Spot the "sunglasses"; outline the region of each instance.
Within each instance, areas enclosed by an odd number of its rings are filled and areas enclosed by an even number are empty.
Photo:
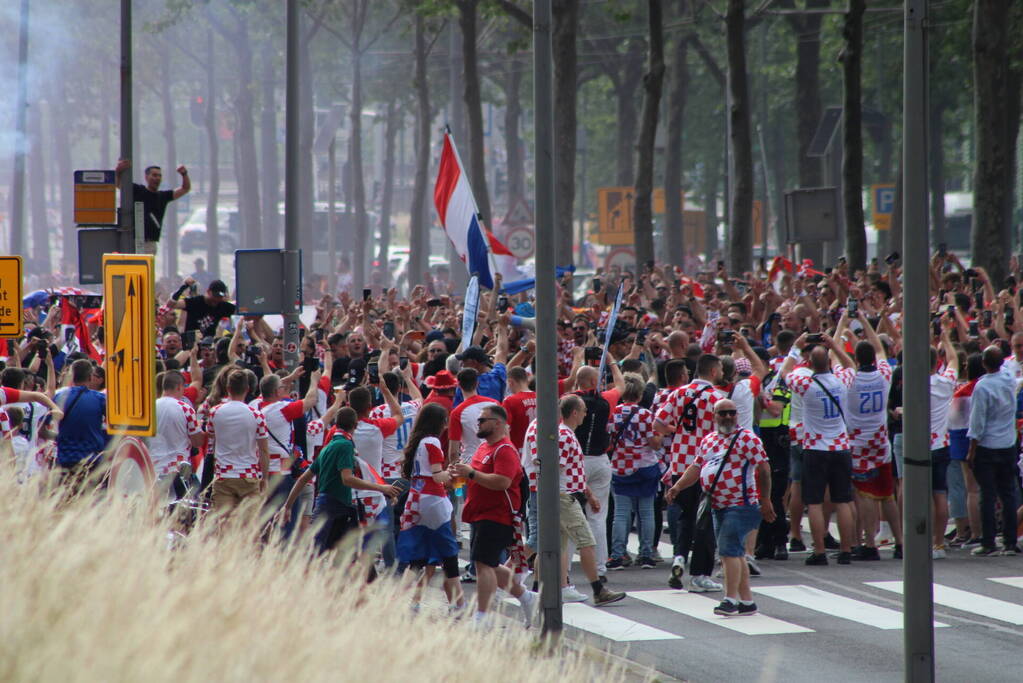
[[[737,416],[737,410],[720,410],[715,412],[716,415],[725,416]]]

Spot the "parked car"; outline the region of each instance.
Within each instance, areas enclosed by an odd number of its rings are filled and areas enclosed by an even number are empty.
[[[199,207],[194,210],[180,230],[179,237],[180,248],[182,252],[206,251],[208,245],[206,230],[206,207]],[[233,253],[238,247],[239,241],[232,225],[231,214],[236,212],[237,208],[233,206],[218,205],[217,211],[218,236],[221,253]]]

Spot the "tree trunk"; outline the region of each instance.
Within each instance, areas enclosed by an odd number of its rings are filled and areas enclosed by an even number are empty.
[[[685,245],[684,220],[681,203],[677,200],[683,191],[682,176],[683,147],[682,142],[685,109],[687,101],[689,81],[688,56],[688,34],[676,37],[675,52],[670,74],[672,83],[668,106],[667,134],[664,173],[664,189],[666,202],[665,247],[666,254],[662,260],[684,268]],[[684,0],[680,2],[680,15],[684,15],[688,2]]]
[[[1006,275],[1011,248],[1012,179],[1014,175],[1016,132],[1018,128],[1018,104],[1010,105],[1011,97],[1020,98],[1019,90],[1012,94],[1013,69],[1010,65],[1010,0],[977,0],[974,4],[973,43],[974,63],[974,103],[976,122],[976,157],[974,175],[974,206],[972,240],[973,264],[985,267],[994,283],[1001,283]],[[1016,121],[1009,121],[1013,108],[1016,112]]]
[[[665,67],[664,61],[663,12],[662,0],[648,0],[648,12],[650,48],[649,55],[649,68],[643,79],[644,91],[644,101],[638,149],[638,164],[633,207],[633,220],[637,266],[654,261],[653,220],[652,200],[656,133],[662,92]],[[671,203],[673,198],[667,195],[666,202]]]
[[[41,100],[37,97],[29,101],[27,127],[30,143],[28,158],[28,181],[31,215],[32,237],[32,260],[30,270],[41,275],[50,276],[53,270],[50,254],[50,229],[47,217],[46,195],[46,162],[43,114]]]
[[[384,168],[384,180],[382,189],[379,221],[380,241],[378,253],[378,260],[381,264],[386,286],[390,286],[389,280],[390,274],[388,256],[388,251],[391,240],[391,216],[393,200],[395,177],[396,149],[396,135],[402,121],[397,104],[397,99],[391,99],[387,104],[385,131]]]
[[[477,46],[477,12],[479,0],[460,0],[458,4],[459,12],[459,21],[462,37],[462,49],[464,68],[464,99],[467,115],[469,143],[469,172],[472,189],[483,224],[490,228],[492,221],[490,199],[487,185],[484,146],[484,137],[481,96],[481,87],[478,69]]]
[[[821,14],[808,14],[804,16],[787,15],[797,39],[794,107],[797,114],[798,169],[799,187],[819,187],[823,183],[821,160],[807,155],[822,114],[819,71],[821,42],[820,38],[822,18]],[[829,0],[807,0],[806,5],[808,9],[827,7]]]
[[[177,166],[176,151],[176,135],[174,113],[174,103],[171,92],[173,73],[170,44],[165,40],[161,40],[159,44],[160,76],[160,93],[166,150],[165,161],[167,166],[166,175],[175,179]],[[177,278],[179,269],[178,259],[179,231],[177,206],[172,202],[167,208],[164,218],[161,234],[162,252],[165,259],[165,273],[168,277]]]
[[[945,182],[944,169],[945,165],[943,139],[944,134],[943,119],[945,104],[936,97],[932,97],[930,103],[928,135],[928,155],[929,175],[928,179],[930,188],[929,197],[930,201],[931,243],[935,245],[947,242],[944,202]]]
[[[279,152],[277,142],[276,101],[275,92],[276,82],[272,50],[263,50],[261,54],[262,88],[262,97],[260,119],[261,177],[262,183],[261,193],[263,238],[262,244],[265,248],[276,248],[281,246],[281,225],[278,205],[280,201],[280,185]]]
[[[241,244],[248,248],[260,247],[262,232],[260,216],[259,177],[254,124],[254,92],[256,85],[253,75],[253,59],[247,21],[240,21],[235,46],[239,70],[238,88],[235,103],[237,126],[234,143],[238,148],[236,174],[238,186],[239,209],[243,233],[239,235]]]
[[[415,23],[415,75],[416,109],[416,165],[412,203],[410,213],[410,249],[407,286],[409,290],[423,278],[428,266],[428,256],[430,252],[429,234],[430,222],[427,211],[428,176],[431,157],[431,113],[427,58],[428,54],[425,23],[423,15],[417,12]]]
[[[730,104],[730,135],[734,172],[732,179],[729,235],[728,264],[730,272],[739,274],[752,269],[752,246],[753,168],[749,96],[747,76],[745,45],[745,20],[743,0],[729,0],[726,15],[726,27]]]
[[[74,114],[65,107],[58,107],[51,110],[51,114],[54,118],[53,132],[54,152],[60,191],[60,207],[62,246],[62,256],[59,268],[60,272],[66,275],[77,273],[77,232],[74,221],[73,172],[69,131]],[[66,78],[56,78],[56,102],[67,102]]]
[[[207,247],[207,269],[215,278],[220,276],[219,231],[217,217],[220,181],[219,164],[219,144],[216,125],[216,102],[217,88],[215,55],[213,45],[213,33],[210,29],[207,33],[207,82],[205,123],[207,134],[208,164],[209,169],[206,217]]]
[[[573,231],[577,113],[577,50],[576,43],[579,21],[579,0],[553,0],[552,7],[553,22],[552,33],[554,72],[554,93],[553,97],[555,152],[555,192],[558,199],[555,208],[556,257],[559,264],[570,264],[574,262],[573,241]]]
[[[865,12],[865,0],[850,0],[843,27],[844,49],[841,59],[843,66],[844,95],[842,125],[843,138],[842,181],[842,191],[846,232],[846,253],[851,272],[866,268],[867,247],[862,197],[863,165],[861,74],[863,35],[863,16]]]
[[[644,46],[641,40],[632,40],[629,44],[627,53],[623,61],[624,71],[615,87],[616,103],[616,182],[618,186],[632,186],[635,181],[634,166],[638,122],[636,96],[637,89],[642,81],[643,58]]]
[[[520,125],[522,114],[522,108],[520,96],[524,64],[520,60],[512,59],[507,62],[505,85],[505,114],[504,129],[507,164],[508,205],[510,209],[517,201],[525,199],[526,195],[524,147],[520,135]]]
[[[351,176],[351,198],[355,214],[355,225],[353,265],[353,285],[356,289],[366,286],[366,253],[369,228],[366,206],[366,196],[363,172],[362,133],[361,125],[363,96],[362,91],[361,47],[356,41],[352,47],[351,54],[353,74],[350,120],[351,126],[349,165]]]
[[[717,205],[718,184],[720,177],[720,171],[718,155],[711,152],[709,161],[705,163],[705,169],[703,189],[703,200],[705,215],[705,255],[708,259],[718,249],[717,224],[718,226]]]

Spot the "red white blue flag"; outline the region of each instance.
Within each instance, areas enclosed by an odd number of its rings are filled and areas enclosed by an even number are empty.
[[[478,208],[462,163],[449,133],[445,133],[439,169],[434,191],[434,201],[439,218],[458,255],[465,264],[470,275],[477,274],[480,285],[493,290],[493,275],[498,269],[493,258],[495,254],[512,257],[511,252],[492,235],[481,223]]]

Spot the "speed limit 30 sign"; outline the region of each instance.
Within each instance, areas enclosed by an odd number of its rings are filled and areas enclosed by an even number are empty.
[[[509,230],[506,235],[505,244],[514,256],[519,259],[527,259],[534,255],[535,248],[534,231],[532,227],[516,227]]]

